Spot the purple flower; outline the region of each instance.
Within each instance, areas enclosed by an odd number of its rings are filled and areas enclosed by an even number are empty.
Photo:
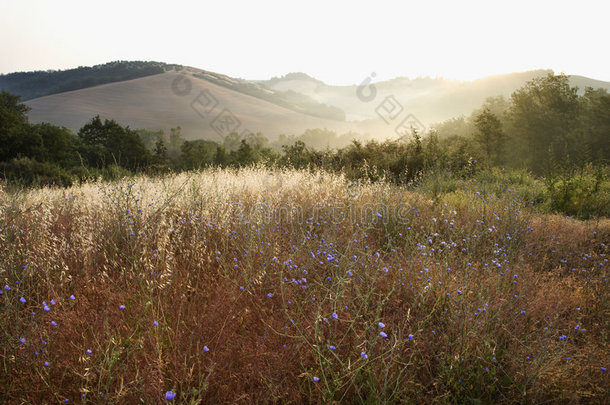
[[[209,352],[209,348],[206,346],[204,346],[203,349],[204,352]]]
[[[175,398],[176,394],[175,392],[171,391],[167,391],[165,395],[165,399],[168,401],[172,401]]]
[[[75,300],[75,296],[73,295],[72,294],[69,298],[71,299],[69,300]]]
[[[330,345],[329,348],[330,350],[334,350],[337,348],[333,345]]]
[[[25,342],[26,344],[26,339],[22,337],[19,339],[20,343],[24,344]]]
[[[87,354],[91,354],[92,352],[92,350],[91,349],[87,349],[86,352]]]
[[[413,336],[414,338],[413,334],[409,334],[408,337],[409,340],[413,340]]]
[[[18,300],[22,303],[26,303],[26,299],[23,297],[22,297]]]
[[[315,382],[316,382],[320,380],[319,377],[315,376],[313,378],[314,383]]]
[[[47,361],[45,361],[44,364],[45,367],[49,367],[50,365],[51,364]]]
[[[157,321],[155,320],[153,323],[154,326],[158,326],[159,325]]]
[[[384,332],[380,332],[380,336],[384,338],[387,338],[387,334]]]
[[[124,305],[120,305],[119,308],[121,310],[123,310],[127,307]]]
[[[368,359],[368,355],[364,352],[361,352],[360,356],[361,354],[361,358],[362,356],[364,359]]]
[[[378,325],[380,328],[384,328],[385,326],[385,324],[381,322],[379,322]]]
[[[334,319],[338,319],[338,315],[334,312],[332,314],[332,318]]]

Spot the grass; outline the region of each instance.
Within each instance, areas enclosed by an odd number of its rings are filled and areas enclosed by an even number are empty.
[[[156,178],[138,177],[110,183],[90,183],[66,189],[42,189],[0,194],[0,340],[0,399],[8,403],[164,403],[169,390],[177,403],[410,403],[607,402],[610,316],[607,264],[610,223],[606,218],[583,221],[537,211],[540,183],[511,173],[513,188],[482,177],[465,183],[448,178],[425,181],[409,190],[384,183],[356,184],[331,173],[252,168],[236,171],[215,169]]]

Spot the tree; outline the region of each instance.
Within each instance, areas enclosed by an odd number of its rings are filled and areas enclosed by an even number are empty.
[[[17,156],[24,147],[31,146],[31,140],[23,139],[28,136],[29,131],[27,115],[29,108],[24,104],[20,103],[20,97],[2,90],[0,93],[0,161],[5,161]]]
[[[535,78],[510,96],[512,102],[509,114],[521,154],[526,157],[526,164],[538,174],[552,165],[568,159],[570,154],[570,138],[577,124],[579,108],[577,89],[569,86],[568,76],[550,74],[543,78]]]
[[[159,165],[167,165],[169,162],[169,160],[167,152],[167,148],[162,138],[159,138],[155,145],[153,157],[153,163]]]
[[[483,149],[489,162],[498,163],[502,159],[505,140],[505,135],[500,121],[496,115],[492,113],[489,107],[485,107],[475,118],[474,123],[476,128],[475,139]]]
[[[182,127],[178,126],[170,129],[169,143],[168,154],[171,158],[176,158],[180,155],[182,147],[185,141],[182,137],[181,128]]]
[[[91,166],[102,168],[114,164],[133,170],[146,166],[150,161],[151,157],[149,152],[136,131],[129,129],[129,127],[123,127],[113,120],[105,120],[103,123],[98,115],[80,129],[77,136],[82,140],[82,151]]]
[[[604,89],[597,89],[587,88],[583,97],[581,97],[581,109],[582,113],[581,120],[581,130],[584,136],[589,160],[597,162],[602,162],[606,163],[610,162],[610,94]]]

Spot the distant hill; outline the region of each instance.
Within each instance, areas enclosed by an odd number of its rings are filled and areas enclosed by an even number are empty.
[[[87,88],[103,84],[123,81],[162,73],[166,71],[180,68],[180,66],[157,62],[127,61],[118,61],[89,67],[79,67],[74,69],[21,72],[0,75],[0,88],[21,96],[22,101],[53,94]]]
[[[545,76],[552,72],[551,70],[535,70],[524,72],[496,75],[472,81],[458,81],[439,78],[397,78],[387,81],[373,82],[377,92],[376,98],[370,102],[363,102],[356,95],[358,85],[346,86],[337,86],[326,84],[303,73],[291,73],[279,78],[258,82],[272,89],[284,91],[292,90],[308,96],[317,102],[337,106],[345,111],[347,120],[377,119],[376,108],[386,97],[393,96],[406,112],[414,115],[426,125],[462,115],[468,115],[474,109],[479,107],[487,97],[501,95],[506,97],[533,78]],[[610,89],[610,83],[579,76],[571,76],[570,81],[573,86],[578,86],[582,92],[587,87]]]
[[[316,117],[295,111],[216,83],[212,80],[205,80],[189,68],[182,71],[171,71],[126,81],[112,83],[28,100],[26,104],[31,107],[29,118],[32,123],[49,122],[76,130],[97,114],[104,118],[111,118],[123,125],[154,130],[164,129],[167,133],[171,127],[181,126],[186,139],[202,139],[219,140],[230,132],[261,132],[272,139],[283,133],[298,135],[309,128],[326,128],[341,133],[356,129],[354,124]],[[370,134],[376,132],[376,128],[371,128]]]
[[[397,137],[398,122],[421,123],[424,128],[451,118],[469,114],[481,105],[487,97],[502,95],[506,97],[532,79],[550,74],[551,70],[539,70],[490,76],[472,81],[460,81],[437,78],[398,78],[373,83],[377,95],[370,101],[358,96],[358,85],[338,86],[327,84],[304,73],[293,73],[263,81],[250,81],[191,67],[154,62],[113,62],[108,64],[60,71],[13,73],[0,76],[0,87],[21,96],[32,109],[30,116],[31,122],[48,122],[77,129],[96,114],[115,119],[123,125],[153,130],[166,129],[180,125],[187,138],[218,139],[218,131],[210,126],[216,115],[225,110],[234,115],[237,131],[262,132],[270,138],[283,134],[299,134],[307,128],[325,128],[341,133],[350,131],[373,135],[379,138]],[[583,90],[587,87],[610,89],[610,83],[579,76],[570,76],[571,84]],[[201,94],[213,94],[214,110],[201,115],[196,110]],[[386,123],[380,116],[389,97],[393,97],[395,120]],[[191,88],[182,96],[177,94],[187,89],[172,89],[177,79],[183,83],[188,78]]]

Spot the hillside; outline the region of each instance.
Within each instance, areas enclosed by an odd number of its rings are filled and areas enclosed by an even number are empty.
[[[552,71],[540,70],[491,76],[472,81],[457,81],[438,78],[398,78],[374,83],[376,97],[368,101],[358,96],[358,85],[338,86],[330,85],[302,73],[294,73],[264,81],[250,81],[196,68],[152,62],[116,62],[89,68],[80,68],[68,71],[16,73],[0,76],[0,86],[23,97],[32,109],[30,116],[32,122],[49,122],[76,130],[97,113],[106,118],[113,118],[123,125],[152,130],[167,129],[180,125],[187,139],[218,139],[225,132],[261,132],[272,139],[281,134],[299,134],[309,128],[327,128],[342,134],[351,131],[371,134],[379,138],[397,138],[396,127],[403,118],[414,115],[424,127],[462,115],[467,115],[480,106],[487,97],[501,95],[506,97],[533,78],[545,76]],[[583,90],[587,87],[610,89],[610,83],[579,76],[570,76],[570,84]],[[395,120],[386,124],[379,114],[383,109],[382,102],[392,96],[397,104]],[[234,115],[223,130],[217,130],[210,125],[225,108]],[[171,90],[173,81],[180,77],[188,78],[191,87],[183,97]],[[197,107],[197,96],[211,94],[212,110],[198,113],[193,107]],[[32,98],[33,94],[45,97]]]
[[[388,96],[394,96],[404,109],[415,116],[426,125],[462,115],[468,115],[474,109],[479,107],[487,97],[501,95],[506,97],[533,78],[546,76],[551,70],[535,70],[524,72],[496,75],[470,81],[458,81],[439,78],[421,78],[411,79],[402,77],[386,81],[373,82],[378,94],[372,102],[363,102],[356,96],[358,85],[346,86],[337,86],[326,84],[303,73],[292,73],[279,78],[274,78],[260,83],[272,89],[286,91],[290,90],[307,95],[318,102],[336,106],[346,111],[347,120],[377,119],[375,111],[378,104]],[[570,76],[570,85],[579,87],[582,92],[587,87],[610,89],[610,83],[579,76]]]
[[[154,130],[163,129],[167,131],[172,127],[181,126],[186,139],[217,139],[231,132],[262,132],[271,139],[281,134],[299,134],[308,128],[327,128],[341,133],[356,129],[355,125],[339,121],[313,117],[272,103],[192,75],[190,71],[181,73],[170,71],[164,73],[131,80],[107,84],[74,91],[61,93],[30,100],[26,103],[31,109],[29,116],[31,122],[50,122],[76,130],[98,113],[103,118],[112,118],[123,125]],[[224,111],[221,120],[232,115],[232,122],[225,121],[223,129],[219,127],[220,120],[213,121]],[[185,78],[190,84],[190,88],[181,88],[187,84]]]
[[[80,67],[73,69],[24,72],[17,72],[4,75],[0,75],[0,88],[19,96],[25,101],[36,98],[59,93],[87,88],[99,85],[124,81],[163,73],[167,71],[181,71],[210,82],[275,104],[291,110],[316,117],[340,121],[345,121],[345,112],[339,108],[318,103],[306,95],[289,90],[285,91],[273,90],[254,82],[236,78],[213,72],[179,65],[156,62],[128,61],[117,61],[90,67]]]

